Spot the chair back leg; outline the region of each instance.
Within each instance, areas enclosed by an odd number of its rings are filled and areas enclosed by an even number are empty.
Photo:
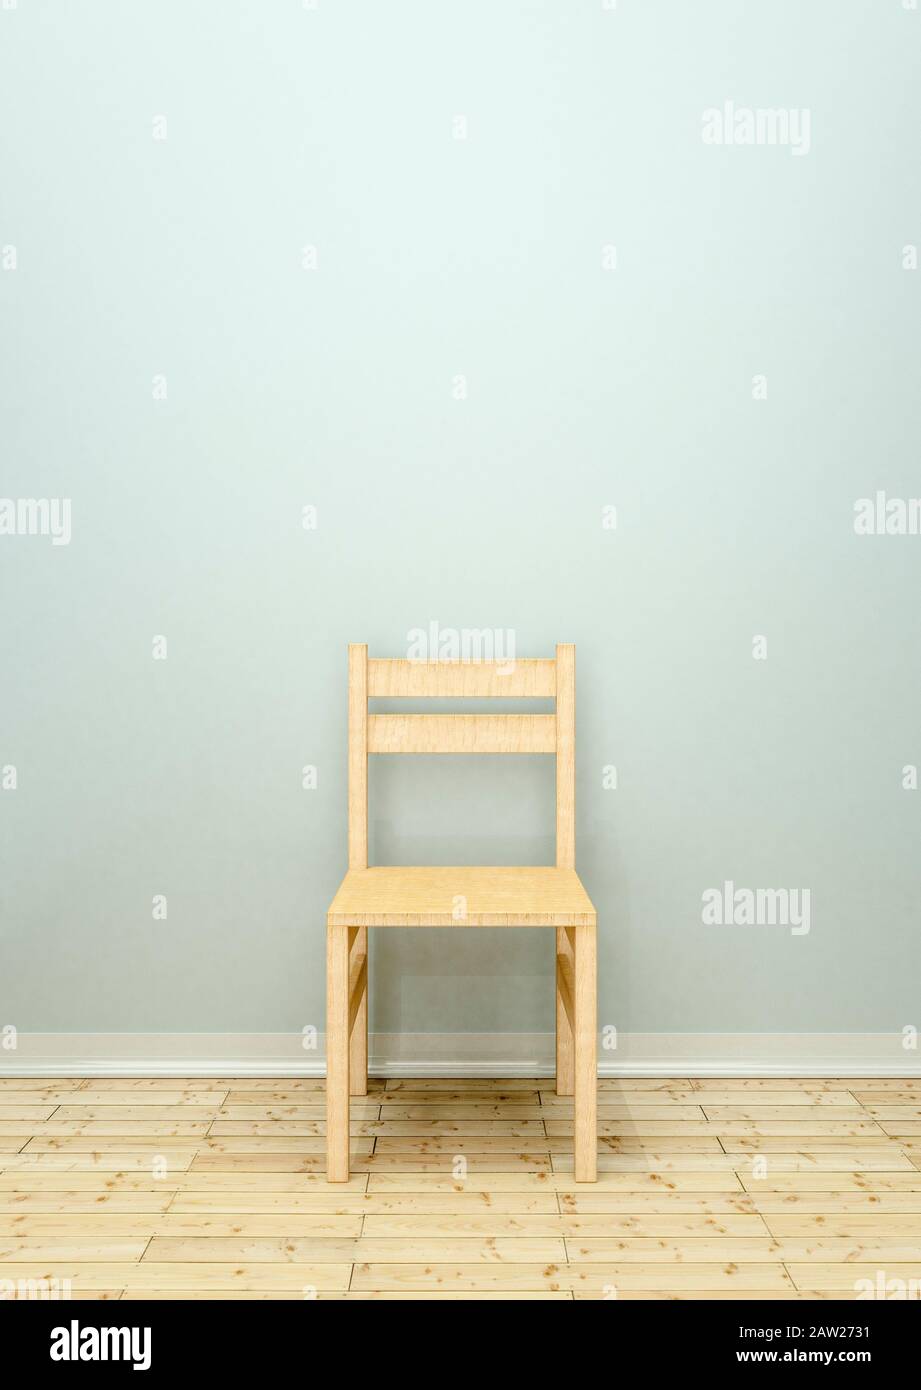
[[[368,1031],[368,927],[354,928],[354,938],[350,946],[349,987],[349,1073],[350,1077],[349,1092],[351,1096],[359,1097],[367,1095]]]
[[[574,1086],[573,1022],[574,959],[572,927],[561,926],[556,928],[556,1095],[561,1096],[573,1096]]]

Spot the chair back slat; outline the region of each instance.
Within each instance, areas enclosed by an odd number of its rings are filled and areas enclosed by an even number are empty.
[[[450,661],[416,661],[404,659],[371,659],[368,663],[368,692],[370,697],[410,697],[553,698],[556,694],[556,662],[550,659],[474,662]]]
[[[368,753],[556,753],[556,721],[554,715],[412,715],[387,714],[369,716]]]

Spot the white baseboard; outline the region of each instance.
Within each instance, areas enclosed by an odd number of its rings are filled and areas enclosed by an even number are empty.
[[[324,1037],[318,1036],[316,1049],[304,1050],[301,1034],[263,1034],[19,1033],[15,1049],[0,1048],[0,1077],[321,1077],[325,1074]],[[600,1077],[921,1077],[921,1053],[904,1050],[902,1034],[620,1033],[615,1051],[599,1046]],[[422,1034],[371,1034],[369,1072],[381,1077],[510,1077],[551,1076],[554,1071],[554,1039],[551,1033],[430,1033]]]

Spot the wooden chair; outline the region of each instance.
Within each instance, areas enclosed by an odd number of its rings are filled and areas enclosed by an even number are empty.
[[[596,1181],[596,912],[575,871],[574,805],[575,647],[558,645],[555,660],[519,660],[512,663],[368,659],[366,644],[349,647],[348,824],[349,869],[329,909],[327,929],[327,1178],[340,1183],[349,1178],[349,1097],[367,1094],[368,928],[395,926],[445,927],[536,926],[556,928],[556,1094],[574,1096],[574,1180]],[[540,753],[556,755],[556,867],[368,867],[367,765],[368,753]],[[368,713],[368,699],[376,697],[555,697],[555,714],[420,715]]]

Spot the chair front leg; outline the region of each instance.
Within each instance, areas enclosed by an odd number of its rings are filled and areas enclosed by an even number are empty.
[[[596,959],[596,929],[594,925],[574,927],[574,1177],[576,1182],[595,1182],[597,1178],[597,1057],[596,1052],[597,1006]]]
[[[560,1096],[571,1096],[574,1090],[573,1027],[572,1021],[574,968],[572,929],[564,926],[556,928],[556,1094]]]
[[[354,940],[350,946],[349,989],[350,1031],[349,1050],[350,1096],[367,1096],[368,1025],[368,927],[354,928]]]
[[[326,1085],[327,1107],[327,1181],[332,1182],[347,1182],[349,1177],[349,948],[354,929],[342,926],[327,926],[327,1074]]]

